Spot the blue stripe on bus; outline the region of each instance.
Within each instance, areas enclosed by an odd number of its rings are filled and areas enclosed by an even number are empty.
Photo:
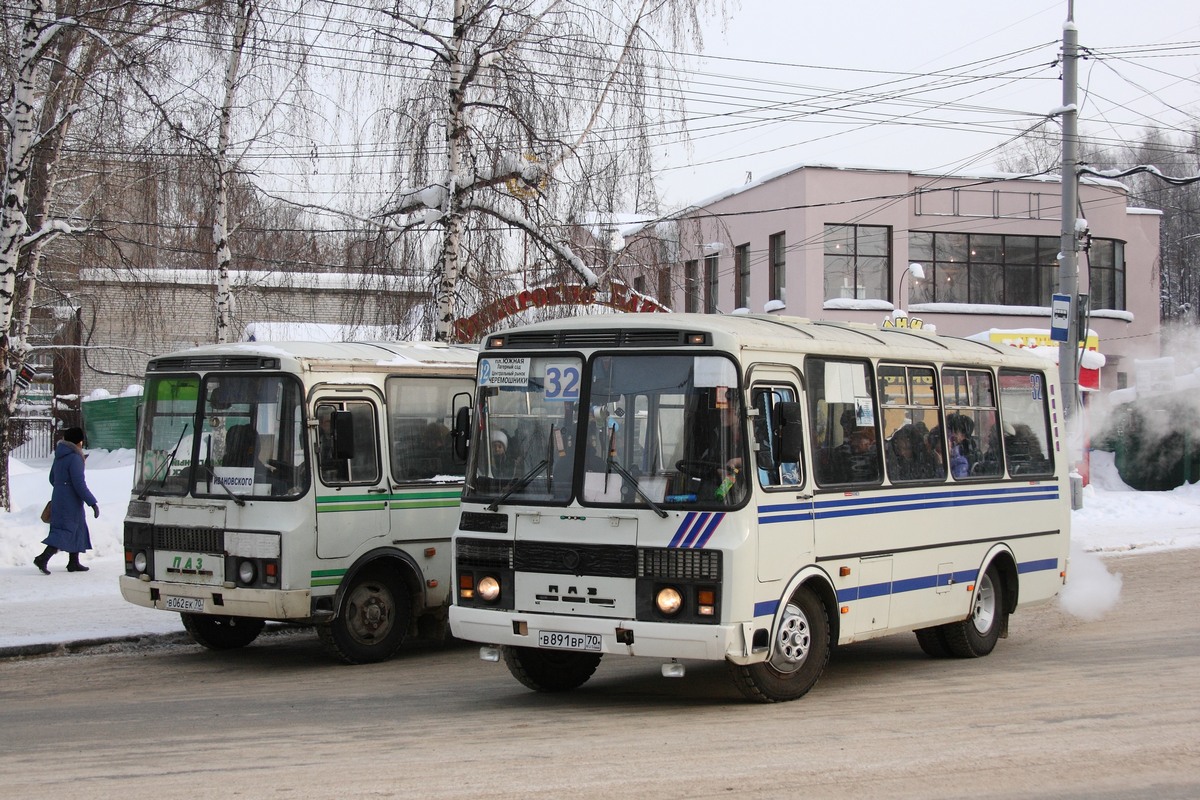
[[[667,548],[682,548],[703,549],[725,516],[725,512],[690,512],[685,515]]]
[[[837,601],[841,603],[913,591],[936,588],[938,578],[937,574],[842,589],[837,592]],[[1058,559],[1043,559],[1018,564],[1018,573],[1023,574],[1036,571],[1055,570],[1058,566]],[[942,576],[943,584],[956,583],[965,583],[975,580],[979,573],[974,570],[965,570]],[[754,607],[754,617],[774,615],[780,604],[779,599],[757,602]]]
[[[758,520],[759,524],[773,524],[897,512],[902,511],[1026,502],[1058,500],[1060,495],[1057,485],[1042,486],[927,492],[900,496],[843,498],[817,501],[811,506],[801,503],[791,503],[761,506]]]
[[[704,548],[716,529],[725,517],[725,512],[715,513],[699,539],[693,546],[695,548]]]
[[[688,512],[684,517],[668,545],[668,548],[686,548],[699,549],[705,546],[725,516],[725,512]]]

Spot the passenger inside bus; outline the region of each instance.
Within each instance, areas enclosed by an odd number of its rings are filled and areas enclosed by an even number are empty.
[[[251,467],[255,465],[255,457],[257,446],[257,434],[250,424],[238,424],[230,427],[226,433],[224,452],[221,459],[221,466],[237,468]]]
[[[684,457],[676,461],[676,467],[683,475],[682,485],[677,485],[672,492],[682,497],[693,495],[699,501],[717,501],[729,504],[739,503],[747,490],[748,481],[743,474],[743,447],[742,425],[737,391],[724,387],[716,387],[699,395],[696,406],[688,418],[685,437],[682,442]]]
[[[512,467],[508,436],[503,430],[494,429],[490,437],[490,472],[493,477],[512,477]]]
[[[915,424],[908,424],[897,429],[887,443],[886,454],[888,476],[894,481],[926,480],[938,477],[940,471],[933,455],[929,450],[926,438]]]

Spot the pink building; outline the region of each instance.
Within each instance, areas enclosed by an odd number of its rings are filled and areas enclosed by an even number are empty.
[[[898,309],[947,335],[964,336],[999,330],[1024,344],[1048,344],[1051,295],[1057,290],[1061,224],[1061,188],[1057,177],[941,175],[802,165],[705,200],[678,216],[678,257],[670,304],[677,310],[729,313],[739,308],[811,318],[880,323]],[[1080,184],[1080,217],[1087,220],[1091,244],[1080,255],[1079,291],[1091,295],[1089,327],[1106,359],[1100,383],[1108,391],[1132,382],[1133,359],[1159,357],[1159,211],[1128,207],[1126,187],[1114,181],[1088,179]]]

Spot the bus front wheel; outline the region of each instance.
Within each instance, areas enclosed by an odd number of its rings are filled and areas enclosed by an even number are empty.
[[[816,594],[806,587],[801,587],[786,606],[774,637],[770,656],[766,661],[748,665],[729,664],[735,684],[745,697],[756,702],[780,702],[798,699],[810,690],[822,675],[830,655],[830,629],[827,610]]]
[[[331,653],[349,665],[381,662],[391,658],[401,646],[409,625],[409,600],[402,583],[389,572],[378,568],[365,570],[354,577],[345,594],[337,615],[328,623],[317,626],[318,634],[322,642]]]
[[[182,613],[181,617],[184,628],[195,642],[208,649],[215,650],[226,650],[244,647],[254,641],[264,628],[265,623],[262,619],[228,616]]]
[[[513,677],[528,688],[542,692],[555,692],[572,690],[582,685],[593,675],[601,660],[601,653],[579,653],[523,647],[505,646],[503,650],[505,662]]]

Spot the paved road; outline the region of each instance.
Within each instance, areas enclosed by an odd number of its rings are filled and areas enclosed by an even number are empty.
[[[309,632],[272,635],[241,651],[219,655],[181,644],[0,661],[0,798],[369,797],[732,797],[1051,798],[1199,797],[1200,784],[1200,550],[1115,558],[1107,563],[1125,576],[1121,604],[1101,622],[1082,622],[1049,605],[1014,616],[1010,637],[985,659],[938,661],[923,656],[911,634],[858,644],[837,652],[817,689],[798,702],[769,706],[744,703],[719,665],[691,661],[685,680],[662,679],[657,660],[608,658],[585,688],[561,696],[527,692],[499,665],[479,662],[473,645],[412,649],[388,664],[349,668],[329,660]]]

